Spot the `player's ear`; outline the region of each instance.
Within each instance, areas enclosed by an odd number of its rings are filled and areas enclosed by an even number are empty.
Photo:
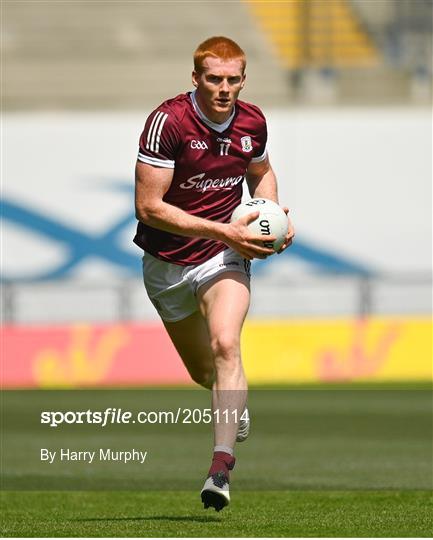
[[[199,77],[198,73],[194,70],[192,73],[192,82],[193,86],[197,88],[199,83]]]
[[[243,89],[245,85],[246,78],[246,74],[245,73],[242,75],[241,88],[242,89]]]

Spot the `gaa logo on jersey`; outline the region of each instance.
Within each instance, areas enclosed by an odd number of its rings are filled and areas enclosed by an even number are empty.
[[[205,141],[192,140],[190,145],[192,149],[207,150],[208,148],[208,147]]]
[[[242,147],[242,149],[244,152],[248,152],[252,151],[253,148],[252,145],[251,137],[249,136],[245,136],[240,139]]]

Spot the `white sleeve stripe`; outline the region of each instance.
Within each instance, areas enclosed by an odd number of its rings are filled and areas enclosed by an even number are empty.
[[[158,132],[156,139],[156,153],[160,152],[159,151],[159,145],[162,129],[166,120],[167,120],[168,114],[165,114],[165,115],[162,120],[159,127]]]
[[[267,150],[265,149],[264,153],[260,156],[255,157],[251,159],[251,163],[252,162],[254,163],[264,161],[267,156]]]
[[[156,152],[156,139],[157,135],[159,132],[161,124],[166,117],[167,115],[162,113],[161,114],[156,122],[153,130],[152,137],[150,144],[150,150],[154,152]]]
[[[158,112],[158,116],[152,130],[152,133],[149,133],[149,138],[150,150],[153,151],[154,151],[154,146],[153,148],[154,143],[155,135],[157,128],[158,125],[163,114],[162,112]]]
[[[152,121],[147,137],[146,149],[150,150],[149,149],[149,145],[153,129],[156,121],[162,113],[159,110],[155,115]]]
[[[175,161],[173,160],[164,160],[150,157],[145,155],[139,152],[138,156],[138,160],[145,163],[155,166],[157,166],[165,168],[174,168],[175,166]]]

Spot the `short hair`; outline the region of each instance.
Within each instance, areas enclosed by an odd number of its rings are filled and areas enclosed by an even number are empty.
[[[237,59],[241,60],[242,66],[242,72],[244,72],[246,65],[246,55],[240,46],[235,42],[227,37],[219,36],[215,36],[207,39],[199,45],[194,53],[194,70],[199,74],[203,72],[203,62],[206,57],[210,57],[219,58],[223,60],[233,60]]]

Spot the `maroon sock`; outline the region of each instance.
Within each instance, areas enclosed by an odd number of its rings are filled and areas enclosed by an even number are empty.
[[[229,471],[233,469],[235,464],[235,457],[225,452],[220,452],[218,451],[213,454],[212,464],[209,470],[208,477],[218,473],[219,472],[223,472],[226,477],[228,482],[229,478]]]

